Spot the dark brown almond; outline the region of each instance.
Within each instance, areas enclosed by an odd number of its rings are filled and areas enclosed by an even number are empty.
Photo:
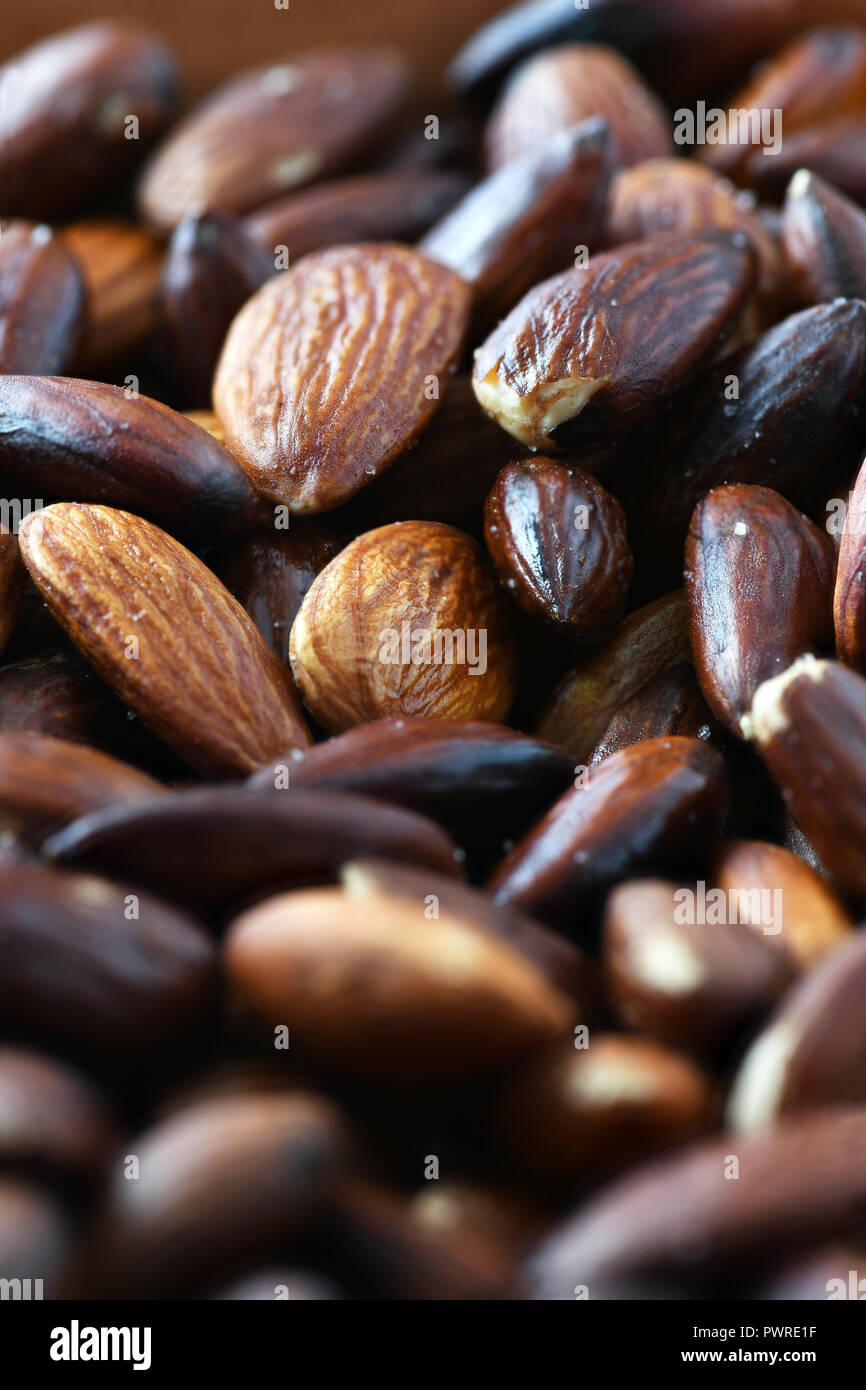
[[[56,1296],[55,1280],[60,1278],[72,1241],[69,1218],[60,1201],[47,1194],[45,1187],[5,1174],[0,1180],[0,1262],[5,1278],[42,1281],[36,1287],[52,1296],[52,1290]]]
[[[787,189],[782,220],[782,242],[789,274],[800,302],[807,305],[828,302],[840,297],[862,299],[866,293],[866,212],[808,169],[795,173]]]
[[[786,671],[758,687],[745,731],[756,743],[789,808],[840,887],[861,901],[866,899],[866,679],[841,664],[803,656]]]
[[[54,216],[80,204],[106,180],[133,167],[142,151],[174,116],[179,92],[178,70],[170,50],[148,30],[130,22],[103,21],[66,30],[19,53],[0,70],[0,85],[5,95],[3,127],[0,137],[0,215],[40,218]]]
[[[756,840],[729,840],[721,846],[714,862],[713,881],[737,907],[739,920],[765,933],[764,920],[778,903],[781,908],[781,929],[777,938],[803,970],[808,970],[826,955],[836,952],[849,941],[855,924],[828,884],[813,867],[784,847]]]
[[[290,664],[303,699],[319,723],[332,734],[373,720],[404,715],[503,722],[511,706],[515,683],[515,657],[505,603],[474,541],[454,528],[431,522],[404,522],[367,532],[351,543],[321,572],[307,593],[291,631]]]
[[[532,1299],[573,1300],[578,1284],[592,1290],[610,1277],[654,1271],[685,1274],[694,1293],[698,1273],[705,1282],[723,1270],[740,1269],[754,1279],[756,1268],[813,1242],[836,1238],[851,1231],[866,1200],[866,1108],[818,1112],[787,1120],[767,1134],[733,1137],[728,1133],[701,1142],[622,1179],[561,1223],[533,1253],[526,1270],[525,1292]]]
[[[358,47],[319,50],[243,73],[216,91],[184,118],[150,160],[139,188],[139,204],[145,217],[157,230],[168,231],[190,212],[226,211],[242,215],[297,187],[347,170],[368,152],[396,117],[408,91],[410,74],[402,58],[390,50]]]
[[[733,328],[754,286],[754,256],[743,233],[710,232],[688,238],[662,238],[626,246],[593,258],[587,267],[569,270],[533,288],[486,340],[474,358],[473,385],[480,404],[507,432],[534,449],[588,451],[603,445],[635,428],[711,361]]]
[[[852,491],[849,495],[839,553],[834,594],[834,621],[837,649],[840,660],[862,672],[866,670],[866,586],[864,582],[864,552],[866,548],[866,463],[860,469]]]
[[[538,1202],[530,1195],[499,1183],[476,1181],[461,1178],[430,1183],[426,1181],[411,1199],[411,1214],[414,1222],[425,1230],[437,1230],[445,1234],[471,1233],[480,1235],[498,1247],[510,1253],[525,1250],[544,1227],[544,1204]]]
[[[792,177],[801,169],[808,169],[860,204],[866,199],[866,154],[863,149],[866,138],[866,116],[829,121],[786,135],[780,153],[774,158],[764,159],[758,151],[747,157],[744,177],[767,197],[781,199]]]
[[[15,221],[0,224],[0,373],[50,374],[64,370],[73,356],[82,332],[85,312],[85,291],[84,282],[74,259],[50,228],[29,222]]]
[[[712,1082],[692,1061],[653,1039],[593,1032],[586,1047],[579,1050],[570,1039],[530,1063],[507,1084],[497,1102],[491,1123],[509,1158],[542,1180],[574,1188],[609,1177],[654,1154],[695,1138],[709,1128],[714,1106]]]
[[[25,730],[100,749],[120,757],[129,752],[134,736],[133,724],[123,706],[75,651],[50,650],[28,659],[0,666],[0,732]],[[58,639],[63,634],[56,628]]]
[[[536,147],[546,137],[594,116],[604,118],[609,128],[614,167],[624,167],[650,158],[673,154],[672,129],[665,110],[629,62],[611,48],[576,44],[543,52],[522,67],[510,80],[489,121],[485,141],[488,169],[497,169]]]
[[[661,672],[656,678],[625,700],[608,724],[589,757],[588,766],[593,767],[608,757],[645,739],[675,736],[682,736],[705,739],[714,738],[721,733],[702,695],[691,664],[678,663]]]
[[[384,242],[328,249],[305,258],[293,270],[270,281],[244,307],[231,326],[216,373],[213,398],[231,450],[240,459],[262,496],[301,512],[326,512],[352,496],[408,446],[432,415],[450,376],[464,336],[470,300],[470,288],[450,271],[409,248]]]
[[[583,661],[565,676],[543,710],[535,731],[537,736],[568,750],[578,764],[587,762],[597,742],[613,718],[627,701],[636,696],[666,669],[691,658],[686,600],[681,590],[657,600],[629,616],[609,643],[595,655]]]
[[[326,888],[274,897],[234,920],[225,943],[225,961],[231,987],[269,1029],[287,1022],[306,1055],[337,1071],[385,1081],[442,1082],[497,1072],[568,1029],[572,1007],[529,962],[501,941],[444,908],[432,921],[423,906],[408,898],[381,893],[349,899],[340,889]]]
[[[174,230],[167,251],[158,294],[162,346],[169,371],[185,392],[185,400],[199,404],[209,404],[214,373],[230,323],[242,306],[275,272],[274,260],[248,235],[239,220],[226,213],[213,212],[185,216]]]
[[[551,135],[483,180],[459,204],[429,231],[419,246],[424,253],[455,271],[473,286],[475,300],[474,331],[485,331],[537,281],[574,263],[580,247],[594,251],[599,240],[609,175],[607,126],[600,120],[590,120]]]
[[[28,1171],[43,1175],[89,1179],[104,1171],[116,1142],[113,1119],[103,1099],[83,1077],[63,1063],[28,1049],[5,1046],[0,1048],[0,1152],[4,1165],[26,1165]]]
[[[248,528],[261,514],[250,482],[237,460],[206,431],[161,403],[120,387],[80,379],[0,375],[0,473],[6,486],[46,501],[87,500],[130,508],[187,537],[209,542]]]
[[[728,795],[724,760],[715,749],[695,739],[673,738],[648,740],[611,757],[591,771],[583,784],[565,793],[546,816],[513,849],[494,874],[488,888],[497,902],[515,905],[553,925],[569,925],[573,931],[580,931],[580,914],[617,880],[662,865],[679,863],[704,850],[720,830]]]
[[[590,474],[548,458],[535,458],[508,464],[499,475],[485,505],[485,540],[502,582],[524,610],[574,640],[598,641],[610,636],[623,615],[632,569],[632,558],[626,536],[624,515],[618,502]]]
[[[284,251],[290,265],[310,253],[334,245],[389,240],[413,243],[450,210],[469,191],[469,176],[458,171],[411,167],[386,170],[330,181],[267,204],[245,219],[244,228],[269,255],[272,265],[279,252]]]
[[[308,788],[334,789],[367,796],[416,811],[442,824],[462,847],[500,849],[504,839],[522,833],[574,780],[573,759],[564,751],[500,725],[430,717],[410,717],[370,722],[261,769],[251,779],[250,786],[290,791]]]
[[[44,844],[43,853],[62,862],[92,868],[99,866],[112,876],[135,881],[203,914],[217,913],[251,898],[295,886],[333,881],[343,862],[362,856],[382,857],[428,866],[445,875],[458,875],[455,845],[436,824],[412,812],[339,792],[300,791],[290,796],[225,786],[177,792],[147,804],[108,807],[72,823]]]
[[[754,1039],[737,1072],[728,1102],[727,1119],[732,1129],[751,1131],[773,1126],[782,1114],[842,1103],[862,1103],[866,1098],[866,1019],[862,1005],[866,976],[866,939],[860,938],[826,958],[787,996],[764,1030]]]
[[[0,863],[0,1019],[7,1036],[10,1030],[85,1052],[105,1066],[114,1058],[120,1067],[160,1056],[201,1030],[213,1003],[215,980],[213,945],[195,923],[166,904],[126,886],[33,863]]]
[[[284,664],[288,664],[289,637],[292,625],[303,600],[317,575],[339,551],[340,544],[335,535],[311,519],[294,518],[289,530],[257,531],[228,545],[212,561],[223,582],[248,613],[271,648]]]
[[[82,376],[88,376],[141,350],[148,340],[156,322],[156,292],[163,259],[163,247],[155,237],[130,223],[117,220],[76,222],[64,228],[59,236],[82,272],[87,293],[86,317],[84,335],[75,358],[75,366]]]
[[[796,972],[794,958],[724,911],[707,908],[700,888],[649,879],[619,884],[607,899],[603,932],[603,959],[606,987],[620,1021],[627,1026],[699,1055],[714,1055],[731,1044],[747,1027],[762,1018],[790,986]]]
[[[703,694],[716,716],[732,733],[741,734],[740,720],[749,712],[757,685],[788,667],[799,655],[833,648],[832,604],[835,562],[833,541],[780,495],[768,488],[738,484],[714,489],[698,504],[692,519],[685,552],[685,582],[695,665]]]
[[[161,784],[137,769],[84,745],[32,732],[0,732],[0,829],[29,836],[42,834],[88,812],[106,805],[141,800],[160,795],[164,790]]]
[[[5,649],[12,634],[21,606],[25,577],[17,537],[5,531],[0,531],[0,654]]]
[[[111,508],[62,503],[32,514],[21,524],[20,539],[24,560],[53,613],[101,676],[162,740],[192,766],[208,775],[234,775],[251,771],[278,751],[310,742],[288,675],[242,608],[197,557],[148,521]]]

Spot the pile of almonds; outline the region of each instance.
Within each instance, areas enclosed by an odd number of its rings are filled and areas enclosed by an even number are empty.
[[[178,63],[159,38],[125,22],[77,27],[13,57],[0,73],[0,891],[0,1279],[42,1279],[47,1298],[378,1299],[828,1298],[866,1259],[866,788],[866,287],[866,39],[853,0],[828,0],[819,29],[800,0],[594,0],[589,8],[535,0],[503,14],[470,40],[426,103],[403,56],[371,47],[288,53],[182,111]],[[707,101],[782,121],[774,152],[732,120],[718,140],[677,143],[678,117]]]

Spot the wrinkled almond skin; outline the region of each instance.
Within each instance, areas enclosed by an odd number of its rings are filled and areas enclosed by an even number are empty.
[[[858,203],[866,200],[866,115],[826,122],[786,136],[781,152],[777,157],[764,159],[758,151],[748,156],[745,176],[767,197],[781,199],[791,179],[802,169],[808,169]]]
[[[152,140],[174,114],[178,95],[178,73],[172,54],[158,39],[136,24],[106,21],[70,29],[29,48],[0,71],[0,83],[7,95],[0,141],[0,215],[40,218],[53,216],[79,204],[105,180],[135,164],[145,144]],[[126,139],[126,119],[131,113],[138,118],[138,139]]]
[[[724,759],[715,749],[697,740],[675,738],[646,741],[611,757],[591,771],[584,783],[565,793],[542,820],[515,847],[494,873],[488,888],[497,902],[515,905],[553,925],[580,930],[582,910],[617,880],[652,866],[681,862],[717,837],[728,799]]]
[[[141,800],[159,795],[165,790],[159,783],[139,770],[84,745],[28,731],[0,732],[0,828],[20,834],[39,835],[104,805]]]
[[[449,267],[472,285],[476,301],[473,323],[475,330],[486,331],[497,318],[508,311],[534,283],[574,262],[575,248],[580,244],[594,250],[598,244],[609,176],[607,126],[594,119],[557,132],[490,175],[467,194],[458,205],[429,231],[419,246],[425,254]]]
[[[626,1027],[642,1031],[695,1055],[714,1056],[732,1043],[749,1025],[762,1018],[791,985],[797,971],[792,957],[745,924],[687,921],[676,884],[648,878],[619,884],[607,898],[603,931],[603,961],[606,987],[618,1017]]]
[[[676,591],[629,615],[610,642],[596,654],[581,662],[566,675],[553,693],[536,726],[535,735],[570,751],[578,764],[587,762],[599,738],[626,701],[637,695],[668,667],[691,659],[686,599],[682,591]]]
[[[866,680],[851,669],[834,662],[802,657],[786,672],[757,688],[747,729],[768,766],[788,806],[840,888],[862,902],[866,897]]]
[[[275,897],[234,921],[224,946],[230,985],[271,1028],[288,1017],[307,1054],[341,1071],[383,1080],[441,1081],[498,1071],[569,1028],[570,1006],[526,960],[467,920],[441,909],[437,920],[426,920],[424,908],[403,897],[374,894],[367,898],[346,899],[341,889],[323,889]],[[328,978],[327,992],[310,986],[314,980]],[[371,978],[378,980],[376,989],[366,987]]]
[[[866,293],[866,212],[809,170],[802,170],[795,174],[787,189],[782,220],[782,242],[789,273],[800,302],[807,305],[829,302],[840,297],[862,299]]]
[[[456,529],[435,523],[406,522],[376,529],[355,539],[321,572],[305,597],[291,632],[290,661],[300,694],[318,722],[332,734],[380,718],[419,715],[503,723],[514,697],[515,659],[505,602],[484,566],[478,545]]]
[[[546,136],[592,117],[602,117],[609,125],[614,165],[620,167],[673,153],[671,128],[667,113],[630,64],[612,49],[577,44],[542,53],[519,70],[511,79],[490,118],[485,140],[488,169],[495,170],[537,146]]]
[[[76,222],[64,228],[60,234],[63,244],[70,251],[82,274],[87,292],[84,334],[75,357],[74,368],[81,376],[96,375],[99,370],[143,348],[156,323],[156,292],[163,259],[163,247],[155,237],[130,223],[106,220]]]
[[[103,678],[161,739],[193,767],[209,776],[243,774],[284,748],[310,742],[287,674],[242,608],[197,557],[150,523],[123,511],[87,505],[59,504],[26,517],[19,532],[23,558],[55,617]]]
[[[50,374],[64,370],[71,359],[82,332],[85,312],[85,287],[77,265],[58,237],[47,227],[24,221],[0,223],[0,373]]]
[[[529,1063],[501,1092],[491,1121],[510,1158],[543,1181],[575,1188],[612,1176],[653,1154],[692,1140],[709,1128],[713,1110],[711,1079],[686,1057],[653,1039],[594,1032],[588,1047],[577,1051],[572,1039],[554,1046],[543,1056]]]
[[[207,432],[168,407],[145,396],[132,396],[120,387],[73,378],[28,376],[0,376],[0,470],[6,487],[18,486],[25,497],[39,496],[47,501],[84,500],[128,508],[192,539],[211,542],[249,527],[259,517],[259,508],[249,480],[235,458]]]
[[[754,255],[742,233],[710,232],[687,238],[667,238],[632,244],[592,258],[586,267],[569,270],[533,288],[486,340],[474,358],[473,385],[479,404],[509,433],[533,449],[587,451],[606,444],[635,428],[714,357],[730,333],[754,285]]]
[[[611,635],[623,615],[632,569],[632,557],[627,541],[624,515],[618,502],[588,473],[547,458],[534,458],[509,464],[500,474],[485,504],[485,540],[502,582],[525,612],[555,627],[562,635],[578,640],[599,641]]]
[[[758,684],[783,670],[804,652],[818,653],[833,648],[832,603],[836,553],[831,540],[779,494],[767,488],[738,484],[714,489],[696,506],[685,549],[685,585],[689,607],[692,650],[703,694],[716,716],[732,733],[740,734],[740,718],[749,711]]]
[[[225,429],[226,441],[264,497],[300,512],[326,512],[349,498],[408,446],[432,415],[460,350],[469,310],[470,288],[449,270],[398,244],[369,243],[317,252],[263,287],[244,307],[231,326],[214,380],[214,404]]]
[[[104,1100],[85,1078],[61,1062],[22,1047],[4,1046],[0,1048],[0,1151],[5,1165],[26,1166],[37,1174],[86,1181],[103,1174],[117,1141],[113,1119]]]
[[[190,211],[248,213],[293,189],[348,169],[373,145],[398,112],[408,89],[409,73],[400,56],[385,49],[359,48],[320,50],[236,76],[186,116],[155,153],[144,172],[138,195],[142,214],[158,231],[167,232]]]
[[[691,663],[682,662],[668,667],[641,689],[626,697],[608,724],[589,756],[588,763],[590,768],[612,755],[645,739],[678,736],[706,739],[717,739],[721,732],[701,692]]]
[[[455,846],[443,830],[428,819],[407,810],[336,791],[300,791],[290,795],[228,786],[179,791],[146,804],[107,807],[73,822],[45,843],[42,852],[60,862],[92,869],[99,866],[114,878],[137,882],[199,914],[219,914],[232,907],[237,911],[246,901],[291,887],[334,881],[343,862],[363,855],[429,866],[442,875],[458,875]]]
[[[866,545],[866,464],[860,469],[848,502],[839,552],[834,595],[834,622],[838,655],[840,660],[862,672],[866,671],[866,588],[863,574]]]

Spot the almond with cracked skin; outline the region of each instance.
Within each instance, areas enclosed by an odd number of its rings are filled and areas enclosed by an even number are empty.
[[[727,806],[728,790],[724,760],[718,751],[697,739],[677,738],[647,740],[609,758],[592,770],[584,783],[565,793],[542,820],[519,842],[497,869],[487,887],[497,902],[515,905],[553,925],[580,929],[580,914],[619,879],[658,865],[678,863],[703,850],[718,835]]]
[[[866,586],[864,582],[864,557],[866,553],[866,463],[860,469],[848,502],[838,558],[834,598],[834,622],[838,655],[840,660],[862,672],[866,671]]]
[[[85,287],[78,266],[61,241],[48,227],[24,221],[0,223],[0,373],[50,374],[62,371],[71,359],[82,332],[85,313]]]
[[[163,741],[194,768],[210,776],[244,774],[285,748],[310,742],[287,672],[267,646],[248,616],[200,560],[156,526],[128,513],[87,504],[59,504],[27,516],[19,530],[23,559],[56,618],[103,678]]]
[[[562,679],[541,714],[535,730],[537,736],[569,750],[577,763],[587,763],[594,747],[610,722],[625,703],[640,692],[669,667],[691,658],[686,600],[682,590],[677,590],[630,614],[610,641],[596,654],[581,662]]]
[[[304,701],[322,727],[334,734],[375,719],[416,715],[503,722],[510,708],[515,686],[515,659],[506,606],[474,540],[451,527],[429,522],[403,522],[369,531],[352,542],[321,572],[306,595],[291,632],[290,663]]]
[[[502,582],[523,610],[575,640],[599,641],[610,635],[623,616],[632,569],[632,558],[626,536],[624,515],[618,502],[590,474],[548,458],[538,457],[508,464],[499,475],[485,505],[485,540]]]
[[[686,238],[663,238],[629,245],[592,258],[587,267],[569,270],[533,288],[492,333],[476,353],[472,383],[479,403],[504,429],[529,447],[544,451],[591,451],[637,427],[714,358],[733,328],[754,287],[755,260],[744,234],[714,231]]]
[[[489,120],[485,142],[488,169],[496,170],[537,146],[545,137],[592,117],[602,117],[609,125],[614,165],[621,168],[652,157],[673,154],[672,132],[666,111],[630,63],[616,52],[606,47],[575,44],[541,53],[518,70],[509,81]]]
[[[0,215],[49,218],[82,202],[110,177],[136,164],[143,147],[153,139],[174,115],[179,91],[178,71],[170,50],[147,29],[129,22],[103,21],[66,30],[17,54],[0,72],[0,86],[6,95],[0,141]],[[130,115],[137,117],[137,138],[128,138]]]
[[[30,836],[41,835],[73,819],[105,805],[142,800],[161,795],[165,789],[161,784],[137,769],[85,745],[29,731],[0,732],[0,829]]]
[[[445,908],[434,921],[427,919],[423,905],[382,892],[351,899],[340,889],[327,888],[272,897],[233,922],[225,943],[225,962],[232,990],[270,1027],[288,1018],[305,1054],[341,1072],[386,1081],[440,1081],[496,1073],[568,1029],[572,1011],[569,1002],[523,957],[466,918]]]
[[[244,214],[302,185],[348,170],[372,147],[396,116],[408,91],[410,74],[400,55],[387,49],[356,47],[317,50],[238,75],[193,109],[158,148],[144,171],[139,190],[139,207],[156,231],[168,232],[189,212],[220,211]]]
[[[431,417],[452,373],[466,329],[471,289],[452,272],[407,247],[388,242],[331,248],[305,258],[291,271],[270,281],[246,304],[231,326],[214,380],[214,401],[230,448],[241,461],[262,496],[300,512],[326,512],[351,497],[409,445]]]
[[[249,528],[262,514],[248,477],[231,453],[202,428],[160,402],[108,384],[73,378],[0,375],[0,471],[6,487],[18,487],[25,497],[39,496],[47,501],[89,501],[127,508],[191,539],[210,542]]]
[[[756,744],[791,811],[841,889],[860,901],[866,900],[866,680],[856,672],[836,662],[803,656],[784,672],[759,686],[743,729]]]
[[[117,220],[78,221],[62,229],[60,237],[80,268],[87,291],[87,304],[83,339],[75,357],[75,369],[83,376],[94,375],[102,368],[140,350],[147,341],[156,321],[156,292],[163,259],[163,247],[158,239],[133,224]]]
[[[736,484],[709,491],[694,511],[685,551],[685,582],[695,665],[703,693],[714,714],[732,733],[741,734],[740,720],[750,709],[755,690],[765,680],[787,668],[800,654],[833,649],[832,601],[836,557],[832,540],[779,494],[768,488]]]
[[[795,174],[787,188],[782,219],[782,242],[789,273],[800,302],[806,305],[828,302],[840,297],[862,299],[866,293],[866,214],[859,206],[808,169],[802,169]]]

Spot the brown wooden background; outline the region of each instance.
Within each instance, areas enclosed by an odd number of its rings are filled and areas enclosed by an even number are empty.
[[[289,11],[275,10],[273,0],[0,0],[0,61],[10,57],[25,45],[65,27],[109,16],[138,20],[159,31],[171,43],[183,64],[189,96],[196,96],[226,75],[245,66],[280,59],[316,45],[350,43],[396,44],[410,51],[426,84],[437,76],[460,43],[484,19],[506,6],[504,0],[290,0]]]

